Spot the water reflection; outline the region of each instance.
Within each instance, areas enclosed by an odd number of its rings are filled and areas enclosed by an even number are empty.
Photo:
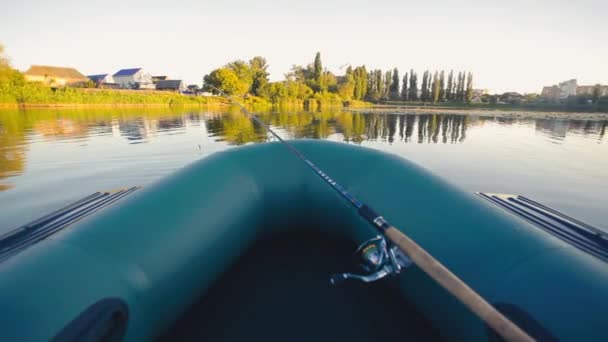
[[[10,110],[0,110],[0,191],[10,189],[7,178],[23,174],[25,170],[28,147],[33,143],[42,144],[58,140],[73,141],[83,141],[99,136],[111,137],[130,144],[146,143],[164,135],[185,134],[187,126],[202,127],[213,140],[235,145],[269,141],[269,135],[235,108],[220,112],[193,110],[140,109],[94,109],[30,110],[26,111]],[[474,127],[483,127],[488,123],[506,126],[523,124],[532,127],[537,132],[561,142],[570,134],[591,138],[601,142],[605,135],[608,120],[570,120],[503,118],[445,114],[400,115],[371,113],[367,114],[338,111],[294,112],[262,113],[258,116],[265,122],[278,130],[283,137],[290,138],[336,139],[346,142],[359,144],[365,141],[376,141],[391,144],[403,143],[414,144],[457,144],[465,141],[469,130]]]
[[[561,120],[539,119],[535,121],[535,127],[536,131],[541,132],[553,138],[561,140],[565,139],[568,134],[574,134],[586,136],[589,135],[597,135],[600,141],[603,139],[608,121],[577,120]]]

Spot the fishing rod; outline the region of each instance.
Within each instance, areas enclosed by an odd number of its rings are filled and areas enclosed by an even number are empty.
[[[208,86],[228,99],[232,104],[236,104],[244,114],[274,136],[278,141],[286,147],[299,159],[303,162],[327,184],[331,186],[344,199],[357,209],[359,215],[393,243],[430,277],[458,299],[497,333],[507,341],[535,341],[529,335],[507,318],[428,252],[402,232],[392,225],[382,216],[347,191],[292,145],[286,141],[255,115],[250,113],[245,106],[228,95],[223,91],[213,86]]]

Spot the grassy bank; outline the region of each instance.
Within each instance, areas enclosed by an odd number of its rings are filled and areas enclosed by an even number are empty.
[[[66,88],[54,89],[37,84],[26,83],[21,87],[12,88],[0,95],[0,105],[7,107],[54,107],[77,106],[165,106],[225,104],[225,100],[215,97],[188,96],[170,92],[125,90],[74,88]]]
[[[228,101],[224,98],[217,96],[206,97],[183,95],[178,93],[158,91],[109,89],[81,88],[66,88],[54,89],[36,84],[24,84],[22,87],[3,92],[0,96],[0,108],[8,108],[25,107],[29,108],[44,107],[139,107],[194,106],[223,106],[228,105]],[[359,107],[373,106],[371,103],[360,101],[343,101],[339,99],[314,98],[304,101],[286,99],[273,103],[263,98],[254,96],[249,96],[240,100],[246,105],[254,110],[292,109],[297,110],[306,109],[314,111],[324,108]]]

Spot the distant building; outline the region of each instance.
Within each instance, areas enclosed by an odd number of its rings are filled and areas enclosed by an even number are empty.
[[[37,65],[32,65],[24,74],[26,81],[35,82],[40,82],[52,86],[69,86],[87,83],[89,79],[75,69],[67,67],[60,67]]]
[[[472,93],[472,97],[470,101],[472,103],[482,103],[483,101],[482,99],[484,95],[486,95],[490,92],[486,89],[473,89]]]
[[[182,92],[186,90],[185,83],[181,80],[160,80],[156,85],[156,89],[159,90]]]
[[[168,76],[152,76],[152,81],[155,85],[156,84],[160,81],[163,81],[168,80]]]
[[[576,79],[573,79],[559,83],[560,93],[560,98],[566,98],[570,96],[574,96],[576,95],[577,87],[577,81]]]
[[[91,75],[87,76],[90,80],[94,82],[98,87],[103,85],[106,84],[114,84],[114,78],[109,74],[100,74],[98,75]]]
[[[555,86],[547,86],[543,87],[541,94],[541,97],[548,100],[557,100],[559,99],[561,94],[561,90],[559,87],[554,85]]]
[[[587,86],[580,86],[577,88],[576,95],[581,96],[593,96],[595,91],[595,89],[599,87],[599,96],[601,97],[608,96],[608,85],[589,85]]]
[[[152,81],[152,76],[141,68],[134,68],[132,69],[124,69],[120,70],[112,76],[115,82],[115,83],[119,84],[121,88],[134,89],[156,89]]]

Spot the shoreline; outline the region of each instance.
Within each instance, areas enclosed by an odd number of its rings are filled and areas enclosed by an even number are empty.
[[[568,112],[546,111],[522,110],[508,110],[498,109],[476,108],[465,109],[459,108],[433,108],[382,105],[368,108],[361,108],[345,109],[346,111],[354,113],[370,113],[385,114],[408,115],[433,114],[449,114],[475,116],[489,116],[507,118],[534,118],[557,119],[605,120],[608,120],[608,113],[598,112]]]
[[[97,104],[24,104],[0,104],[0,109],[17,109],[40,108],[133,108],[156,107],[156,108],[163,107],[169,108],[178,107],[194,107],[217,106],[228,106],[228,103],[217,102],[215,103],[179,103],[175,104],[163,103],[131,103]]]

